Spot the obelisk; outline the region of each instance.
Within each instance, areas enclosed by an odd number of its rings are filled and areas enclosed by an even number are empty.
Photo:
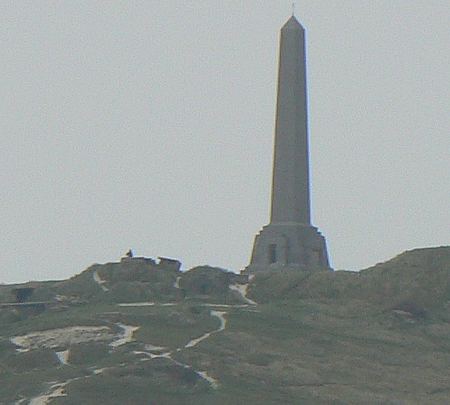
[[[267,270],[300,269],[309,270],[330,269],[325,239],[311,223],[309,160],[307,90],[306,65],[305,30],[293,15],[281,29],[280,40],[279,67],[273,171],[271,214],[270,222],[255,238],[251,262],[244,272],[251,273]]]

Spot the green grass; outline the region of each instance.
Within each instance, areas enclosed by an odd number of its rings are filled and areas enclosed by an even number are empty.
[[[59,294],[79,298],[85,304],[72,306],[63,311],[47,311],[38,315],[28,315],[10,311],[0,311],[0,403],[12,403],[21,397],[30,398],[47,390],[49,382],[80,378],[67,385],[68,396],[53,400],[52,404],[225,404],[398,404],[447,404],[450,393],[450,248],[413,250],[358,274],[347,272],[332,272],[263,273],[256,276],[249,289],[249,297],[260,303],[257,307],[226,308],[227,328],[192,348],[174,352],[174,359],[193,368],[184,368],[167,359],[141,360],[146,357],[134,355],[133,350],[141,351],[146,343],[175,349],[183,347],[189,340],[219,327],[219,321],[210,315],[210,308],[201,306],[205,302],[238,303],[238,297],[230,292],[228,286],[237,280],[233,275],[209,268],[201,268],[181,276],[182,296],[172,285],[178,273],[160,272],[151,267],[112,265],[94,267],[68,281],[42,286],[41,295]],[[60,366],[51,350],[37,350],[19,355],[8,341],[9,337],[39,330],[81,325],[106,325],[117,331],[116,322],[141,326],[135,335],[136,341],[114,349],[105,343],[85,343],[71,346],[71,365]],[[119,307],[117,302],[141,300],[178,301],[175,306]],[[96,268],[108,282],[109,292],[103,292],[91,279]],[[206,371],[221,384],[216,391],[192,370]],[[107,368],[103,374],[94,375],[93,369]],[[0,295],[6,296],[8,287],[2,286]]]

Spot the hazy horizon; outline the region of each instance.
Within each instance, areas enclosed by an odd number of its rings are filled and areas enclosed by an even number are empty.
[[[137,255],[174,257],[182,261],[185,269],[204,263],[237,271],[248,264],[255,234],[268,222],[272,163],[279,29],[290,16],[292,1],[198,1],[189,4],[179,1],[91,2],[51,1],[0,2],[2,51],[1,190],[0,283],[68,278],[94,263],[115,261],[131,247]],[[450,41],[448,1],[350,0],[318,2],[297,1],[296,15],[307,31],[313,223],[325,236],[334,269],[358,270],[388,259],[405,250],[450,244],[450,88],[449,83]]]

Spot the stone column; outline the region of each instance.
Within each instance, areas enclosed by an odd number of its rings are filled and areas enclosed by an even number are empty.
[[[307,100],[306,71],[305,30],[293,15],[281,29],[276,123],[275,128],[275,144],[273,170],[271,218],[269,224],[265,226],[255,238],[250,265],[245,269],[245,273],[273,270],[317,270],[330,269],[325,239],[315,227],[311,225],[310,204],[310,191]]]
[[[291,222],[311,225],[310,214],[309,165],[307,103],[306,70],[305,31],[295,17],[291,17],[287,23],[281,28],[277,104],[273,174],[271,223],[278,223]]]

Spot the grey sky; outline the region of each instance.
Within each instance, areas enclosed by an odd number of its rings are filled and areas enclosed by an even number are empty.
[[[247,264],[255,233],[268,222],[279,30],[290,14],[292,1],[70,1],[5,1],[0,2],[1,118],[0,282],[67,278],[93,263],[117,260],[129,247],[146,256],[166,255],[182,259],[186,269],[199,263],[239,270]],[[297,1],[297,15],[308,33],[313,219],[327,238],[330,255],[335,268],[358,269],[380,262],[408,248],[450,244],[450,5],[448,0],[340,0],[332,1]]]

